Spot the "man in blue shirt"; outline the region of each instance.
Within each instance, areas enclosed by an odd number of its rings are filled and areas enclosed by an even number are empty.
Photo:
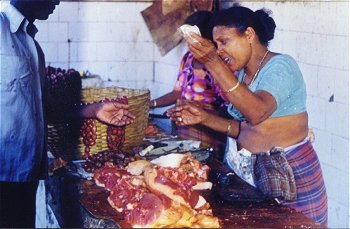
[[[45,179],[47,165],[46,134],[46,125],[44,115],[45,87],[45,61],[44,54],[34,36],[38,31],[33,23],[36,19],[45,20],[52,14],[59,0],[12,0],[0,14],[1,36],[1,55],[0,66],[1,70],[0,81],[0,163],[0,227],[35,227],[35,198],[39,179]],[[119,126],[129,124],[136,118],[128,112],[128,105],[112,102],[101,102],[87,105],[77,109],[74,113],[74,117],[95,118],[104,123]],[[67,113],[61,115],[67,116]]]

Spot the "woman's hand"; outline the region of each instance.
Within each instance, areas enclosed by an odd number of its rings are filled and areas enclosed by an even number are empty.
[[[174,107],[167,110],[167,116],[179,126],[192,125],[201,123],[208,117],[208,113],[204,110],[198,106],[193,103],[189,102],[183,102],[179,103]]]
[[[121,126],[129,124],[133,122],[135,118],[135,116],[131,114],[129,110],[128,111],[129,107],[130,106],[116,102],[101,102],[97,107],[95,114],[96,118],[103,123],[117,126]]]
[[[218,56],[216,48],[213,43],[209,40],[204,38],[197,34],[193,33],[191,33],[191,37],[185,36],[184,38],[186,42],[188,45],[189,49],[195,58],[199,61],[204,64],[212,63],[220,59],[220,57]]]

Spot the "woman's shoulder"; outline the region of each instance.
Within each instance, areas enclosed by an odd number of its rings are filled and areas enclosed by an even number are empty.
[[[274,53],[274,54],[271,58],[269,62],[266,64],[272,64],[277,62],[280,63],[284,63],[288,64],[297,65],[297,63],[295,59],[295,58],[288,54],[278,53]]]
[[[193,56],[190,51],[187,51],[182,57],[180,63],[180,70],[184,70],[186,68],[192,67],[192,62]]]
[[[299,69],[298,65],[296,61],[291,55],[278,53],[274,53],[270,60],[268,61],[264,67],[267,67],[264,69],[269,70],[267,69],[273,70],[277,68],[284,68],[290,70],[297,70]]]
[[[268,63],[270,63],[276,61],[281,61],[289,62],[293,61],[291,62],[296,62],[294,58],[291,55],[282,53],[273,53],[273,55]]]

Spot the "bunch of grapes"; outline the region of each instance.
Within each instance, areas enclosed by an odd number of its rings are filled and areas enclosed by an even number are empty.
[[[106,162],[110,162],[113,163],[119,167],[123,167],[127,166],[129,162],[137,160],[146,159],[138,154],[129,157],[125,157],[126,153],[121,151],[101,151],[101,152],[91,155],[87,157],[83,167],[87,172],[93,172],[97,169],[101,168]]]
[[[80,132],[81,135],[83,139],[83,142],[85,146],[85,153],[84,158],[86,158],[90,155],[90,151],[91,147],[95,145],[97,136],[96,135],[96,120],[94,119],[85,119],[81,127]]]
[[[117,151],[121,149],[123,144],[125,140],[125,126],[118,127],[114,126],[108,126],[107,131],[106,142],[107,140],[108,149],[113,151]],[[127,96],[126,98],[125,96],[121,98],[111,99],[106,99],[103,101],[109,101],[118,102],[124,104],[128,104]]]
[[[81,77],[78,71],[71,69],[65,70],[60,68],[56,68],[49,66],[46,69],[46,86],[48,93],[48,100],[46,105],[47,107],[48,114],[53,113],[53,114],[58,111],[63,111],[70,110],[81,102],[81,98],[80,96],[82,85]]]
[[[121,149],[122,146],[125,140],[125,127],[120,127],[108,126],[107,130],[107,134],[106,138],[109,151],[110,150],[116,150]]]

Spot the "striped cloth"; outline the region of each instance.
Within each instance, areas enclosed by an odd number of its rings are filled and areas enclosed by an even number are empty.
[[[267,196],[290,201],[294,201],[297,197],[297,193],[295,180],[294,176],[293,171],[286,158],[285,153],[282,148],[273,147],[269,152],[270,156],[265,153],[259,154],[251,154],[252,162],[254,165],[254,175],[255,185]]]
[[[325,186],[319,161],[310,141],[307,141],[306,143],[299,146],[286,152],[287,159],[293,171],[297,188],[297,201],[285,202],[283,204],[295,209],[300,212],[301,212],[307,217],[314,220],[317,223],[327,226],[328,212],[327,199],[327,195]]]

